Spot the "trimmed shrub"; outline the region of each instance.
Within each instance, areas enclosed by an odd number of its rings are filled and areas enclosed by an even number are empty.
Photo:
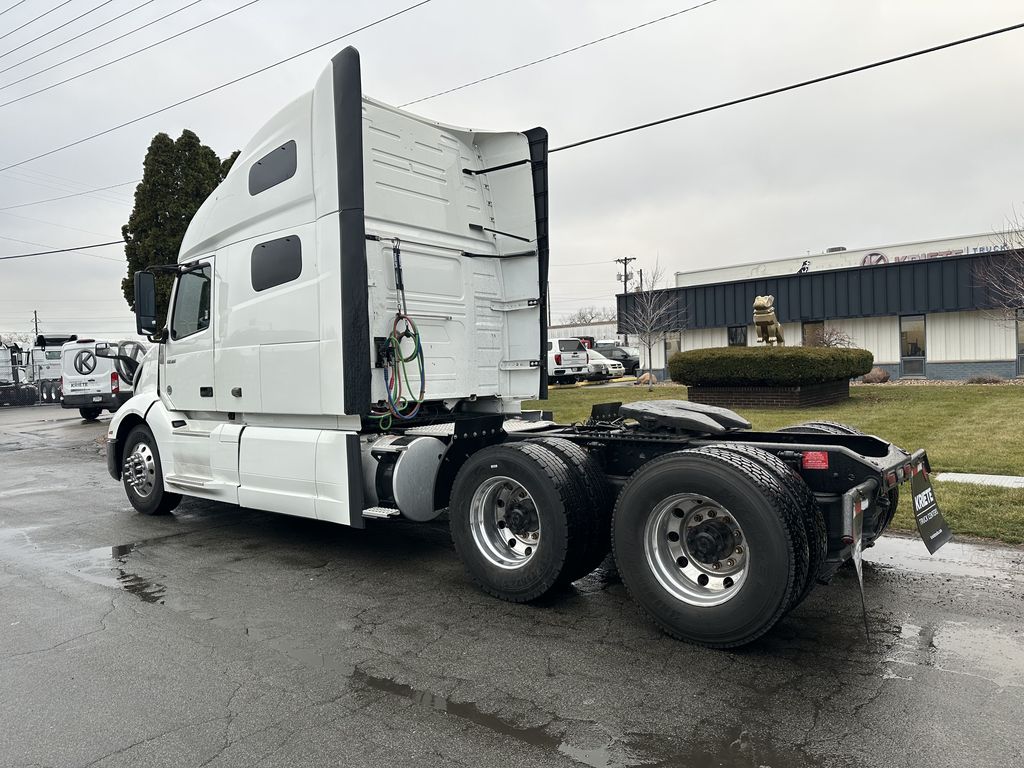
[[[674,354],[669,361],[668,368],[671,379],[680,384],[711,386],[798,386],[854,378],[868,373],[873,365],[873,353],[861,349],[801,347],[726,347],[693,350]]]
[[[984,374],[971,377],[966,380],[965,384],[1003,384],[1007,382],[1005,378],[1001,376],[990,374]]]

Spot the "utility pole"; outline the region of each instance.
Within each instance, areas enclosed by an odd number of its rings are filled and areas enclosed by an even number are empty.
[[[34,324],[35,336],[39,336],[38,323],[38,312],[34,310],[33,312],[34,318]]]
[[[636,257],[627,257],[629,256],[620,258],[613,260],[617,263],[622,264],[622,272],[620,276],[623,283],[623,294],[628,293],[628,284],[631,277],[628,267],[629,263],[636,260]],[[624,344],[628,345],[628,334],[624,334]]]

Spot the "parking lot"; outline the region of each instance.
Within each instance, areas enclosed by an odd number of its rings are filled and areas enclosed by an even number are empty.
[[[373,521],[362,531],[187,499],[171,517],[147,518],[132,512],[119,485],[106,474],[101,443],[109,416],[87,424],[75,412],[42,406],[0,411],[0,766],[104,766],[434,766],[914,766],[1018,766],[1024,758],[1021,714],[1024,710],[1024,552],[953,542],[931,559],[919,540],[890,537],[868,553],[865,581],[871,640],[866,642],[855,575],[845,568],[760,641],[737,652],[709,651],[668,639],[642,616],[613,575],[601,570],[541,605],[510,605],[491,599],[470,585],[452,551],[445,525]]]

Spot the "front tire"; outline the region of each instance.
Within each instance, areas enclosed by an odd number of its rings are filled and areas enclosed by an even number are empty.
[[[171,513],[181,501],[181,495],[164,491],[162,467],[155,439],[147,426],[139,425],[130,431],[125,443],[122,464],[122,480],[127,497],[132,505],[139,513],[149,515],[159,515]]]
[[[96,421],[102,412],[102,408],[84,407],[79,409],[80,414],[83,419],[87,421]]]
[[[766,633],[791,606],[793,591],[802,587],[807,574],[807,544],[802,521],[779,481],[759,463],[740,455],[697,450],[675,452],[650,461],[632,476],[619,495],[613,518],[613,547],[617,566],[631,596],[671,636],[701,645],[722,648],[744,645]]]
[[[487,447],[471,456],[460,470],[454,482],[449,509],[451,534],[456,551],[473,581],[487,593],[510,602],[528,602],[539,598],[556,588],[567,584],[578,574],[589,551],[588,541],[591,510],[577,492],[571,469],[563,458],[546,448],[522,442]]]

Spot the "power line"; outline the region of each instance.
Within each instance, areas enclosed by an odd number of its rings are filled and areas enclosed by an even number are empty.
[[[706,113],[790,91],[913,58],[1024,28],[1024,22],[897,56],[788,85],[691,111],[588,138],[550,149],[549,154],[577,147],[686,118]]]
[[[140,4],[121,13],[114,17],[76,35],[5,68],[0,70],[0,74],[47,54],[116,21],[121,19],[150,4],[156,0],[146,0]],[[122,35],[93,48],[64,60],[44,69],[23,78],[17,83],[46,71],[105,46],[120,39]],[[130,34],[186,9],[191,6],[185,6],[125,34]],[[0,88],[5,88],[16,83],[12,83]]]
[[[124,245],[124,240],[119,240],[103,243],[78,246],[73,247],[32,253],[0,256],[0,260],[9,260],[62,253],[75,252],[83,250],[114,245]],[[3,238],[12,240],[14,238]],[[100,257],[104,259],[109,257]]]
[[[3,15],[24,3],[27,0],[20,0],[12,5],[0,12],[0,16]]]
[[[218,15],[198,24],[131,52],[64,79],[0,104],[0,108],[10,105],[68,83],[122,61],[194,31],[255,4],[262,0],[250,0],[242,5]],[[38,72],[3,86],[0,90],[10,87],[34,76]],[[47,70],[78,57],[76,56],[48,68]],[[193,5],[203,0],[193,0]]]
[[[665,15],[626,29],[621,30],[567,49],[520,65],[426,96],[398,105],[402,108],[445,95],[534,66],[629,33],[670,19],[711,4],[718,0],[707,0],[694,6]]]
[[[24,203],[0,207],[0,212],[30,206],[62,200],[112,189],[119,187],[140,183],[141,179],[102,187],[86,190],[66,195]]]
[[[0,54],[1,59],[71,24],[109,4],[115,0],[103,0],[105,1],[89,10],[33,38],[6,52]]]
[[[0,40],[1,40],[13,34],[39,20],[53,12],[70,3],[73,0],[65,0],[63,2],[15,28],[7,32],[0,36]]]
[[[262,73],[357,33],[378,25],[427,4],[433,0],[419,0],[421,1],[353,30],[271,64],[169,105],[70,143],[3,167],[0,171],[9,170],[89,141],[205,96]]]

